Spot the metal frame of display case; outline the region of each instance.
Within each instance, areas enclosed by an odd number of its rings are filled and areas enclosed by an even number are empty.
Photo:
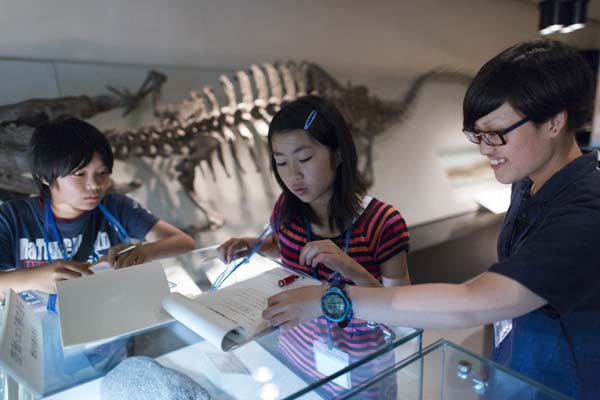
[[[419,370],[418,387],[419,399],[423,399],[424,381],[424,357],[441,348],[443,349],[441,370],[443,382],[447,374],[446,365],[447,349],[450,348],[464,354],[466,358],[470,358],[480,362],[483,367],[493,369],[524,383],[541,394],[545,395],[548,400],[556,399],[559,400],[573,400],[573,399],[526,377],[499,364],[474,353],[445,339],[441,339],[419,352],[412,355],[399,362],[395,365],[376,375],[369,381],[365,382],[343,394],[339,399],[349,399],[357,395],[370,386],[386,377],[396,373],[417,361],[419,364]],[[472,365],[469,361],[461,360],[456,365],[456,375],[461,379],[466,381],[470,380],[472,390],[476,396],[483,396],[488,386],[487,379],[472,371]],[[441,400],[446,397],[440,395]]]

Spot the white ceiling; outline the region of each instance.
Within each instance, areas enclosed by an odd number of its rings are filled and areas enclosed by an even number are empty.
[[[304,59],[318,62],[341,77],[404,78],[443,65],[473,72],[486,60],[509,45],[537,37],[538,9],[535,1],[523,0],[326,0],[283,1],[279,0],[105,0],[57,0],[42,2],[38,0],[0,0],[2,11],[0,15],[0,57],[34,59],[212,67],[244,67],[251,63],[269,60]],[[580,47],[598,47],[597,23],[588,28],[559,38]],[[600,15],[600,0],[591,0],[590,14]]]

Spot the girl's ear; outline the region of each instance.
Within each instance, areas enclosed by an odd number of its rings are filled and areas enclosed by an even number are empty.
[[[335,153],[335,157],[336,167],[340,165],[341,165],[342,161],[341,153],[338,149]]]
[[[549,126],[549,135],[553,138],[557,136],[562,131],[566,128],[567,122],[567,111],[563,110],[552,117],[549,121],[550,125]]]

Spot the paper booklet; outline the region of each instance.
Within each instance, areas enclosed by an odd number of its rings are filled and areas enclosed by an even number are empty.
[[[313,285],[321,285],[319,281],[309,277],[303,277],[284,287],[278,285],[279,280],[286,278],[295,273],[283,268],[275,268],[255,277],[212,292],[203,293],[193,299],[188,298],[178,293],[169,294],[162,301],[163,308],[175,318],[209,342],[223,351],[227,351],[274,329],[268,326],[261,316],[262,311],[266,308],[268,298],[273,295],[286,290],[299,287]]]
[[[13,290],[9,289],[6,295],[6,301],[2,317],[0,344],[0,368],[27,388],[35,396],[41,395],[43,388],[43,375],[44,355],[42,349],[43,342],[41,320]]]

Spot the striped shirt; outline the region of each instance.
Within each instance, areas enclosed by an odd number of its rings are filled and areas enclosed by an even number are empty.
[[[405,222],[400,213],[392,206],[373,198],[367,198],[362,214],[353,222],[348,247],[348,254],[381,282],[381,264],[409,248],[409,233]],[[310,381],[325,377],[317,371],[313,346],[315,340],[328,344],[328,321],[322,316],[280,334],[279,348],[291,367],[300,375]],[[336,323],[330,323],[331,336],[336,348],[348,354],[351,364],[380,349],[387,344],[382,328],[379,324],[374,328],[367,325],[366,321],[353,319],[345,329],[340,328]],[[299,254],[308,241],[305,222],[299,218],[281,225],[277,230],[277,237],[281,253],[282,261],[288,268],[310,274],[316,273],[320,281],[327,281],[334,272],[320,263],[314,272],[311,267],[299,264]],[[353,387],[369,379],[378,372],[392,365],[394,360],[392,352],[352,371],[351,378]],[[381,384],[371,387],[362,394],[368,398],[395,398],[395,384],[384,380]],[[344,250],[347,235],[343,233],[333,238],[324,238],[311,233],[311,240],[330,239]],[[342,387],[334,383],[329,383],[322,388],[328,395],[335,396],[344,391]],[[279,197],[273,211],[271,221],[276,221],[283,197]],[[353,284],[351,280],[343,278],[346,283]]]
[[[372,197],[361,214],[353,223],[349,242],[348,251],[349,256],[359,263],[376,278],[381,281],[381,264],[403,251],[408,251],[409,245],[409,234],[406,223],[400,213],[392,206]],[[299,254],[308,241],[305,222],[298,218],[282,226],[277,230],[277,234],[282,260],[289,268],[311,274],[313,270],[308,266],[299,264]],[[311,232],[311,240],[317,240],[330,239],[344,250],[345,244],[345,232],[333,238],[323,238]],[[334,271],[319,263],[316,270],[319,280],[327,280]],[[270,221],[276,221],[283,196],[281,196],[276,203]],[[352,282],[345,279],[348,284]]]

